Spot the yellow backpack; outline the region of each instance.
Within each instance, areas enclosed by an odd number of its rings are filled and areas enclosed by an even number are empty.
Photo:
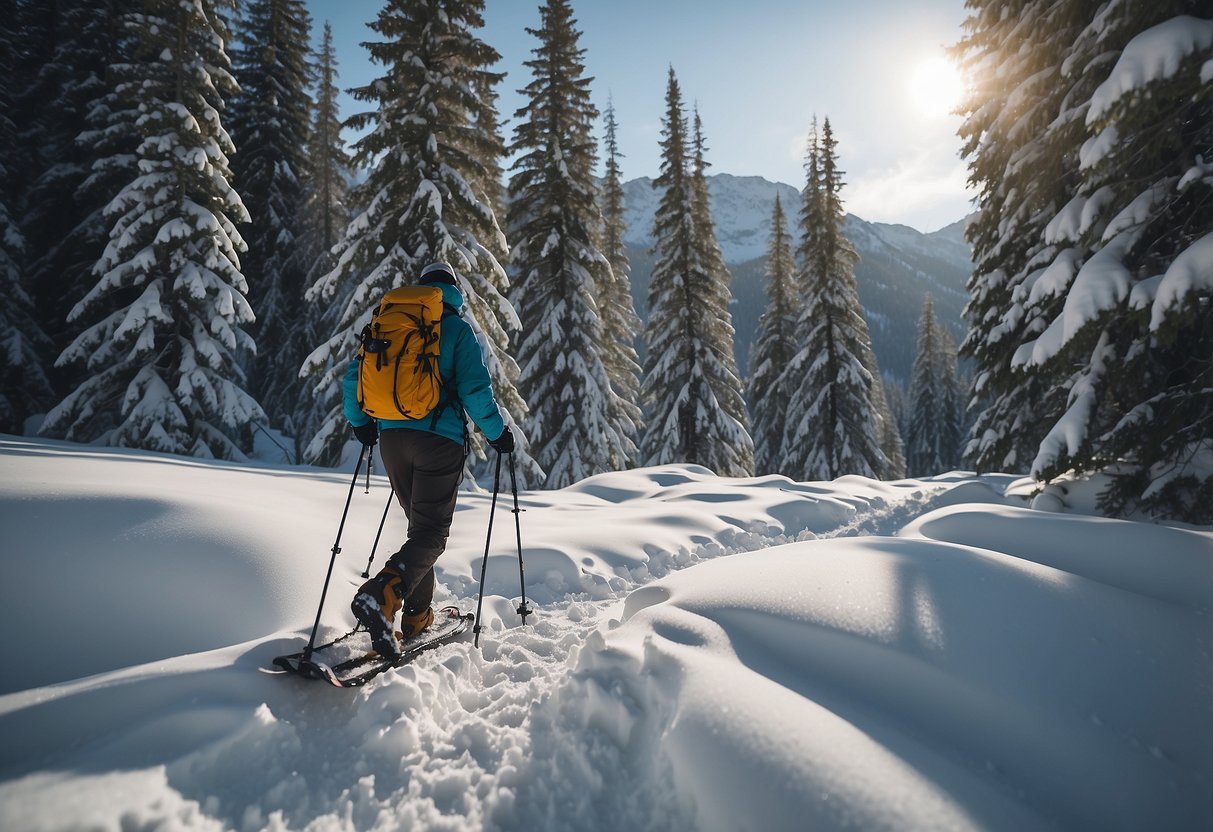
[[[442,381],[438,364],[440,331],[443,309],[443,296],[440,288],[433,286],[406,286],[391,290],[384,296],[370,322],[364,329],[359,353],[358,400],[363,411],[377,419],[419,419],[430,413],[438,404]]]

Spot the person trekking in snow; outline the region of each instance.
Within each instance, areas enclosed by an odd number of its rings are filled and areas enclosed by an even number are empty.
[[[404,640],[417,634],[433,623],[434,564],[445,548],[465,467],[467,433],[463,413],[468,415],[500,454],[513,452],[515,440],[494,397],[490,377],[474,332],[461,316],[464,299],[456,285],[456,274],[450,265],[440,261],[424,267],[418,282],[423,286],[437,286],[442,292],[443,307],[438,346],[438,366],[443,383],[437,408],[420,419],[373,419],[359,405],[359,358],[352,360],[343,382],[343,409],[357,439],[370,450],[378,442],[383,463],[393,491],[408,517],[407,539],[382,570],[360,587],[350,605],[355,617],[370,633],[374,650],[383,656],[399,656],[399,647],[393,631],[397,613],[402,611],[401,630]]]

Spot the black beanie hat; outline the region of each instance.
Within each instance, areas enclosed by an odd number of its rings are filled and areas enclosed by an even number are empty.
[[[428,265],[422,270],[419,280],[420,284],[437,283],[442,283],[453,286],[456,285],[455,274],[452,268],[444,262],[436,262]]]

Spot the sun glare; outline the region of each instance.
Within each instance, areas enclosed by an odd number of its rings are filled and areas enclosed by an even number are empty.
[[[931,116],[943,116],[949,114],[960,103],[963,90],[963,85],[960,73],[952,62],[943,56],[935,56],[920,62],[911,73],[909,81],[909,94],[915,106],[921,113]]]

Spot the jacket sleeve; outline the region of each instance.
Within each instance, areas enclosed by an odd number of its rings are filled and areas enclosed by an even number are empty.
[[[494,440],[500,437],[505,429],[505,422],[493,393],[491,378],[481,355],[480,346],[471,328],[465,324],[460,327],[455,356],[456,361],[455,382],[458,396],[463,408],[488,439]]]
[[[357,392],[358,386],[359,360],[356,358],[351,360],[343,380],[343,411],[346,419],[352,426],[357,427],[368,424],[372,419],[361,408],[358,402]]]

